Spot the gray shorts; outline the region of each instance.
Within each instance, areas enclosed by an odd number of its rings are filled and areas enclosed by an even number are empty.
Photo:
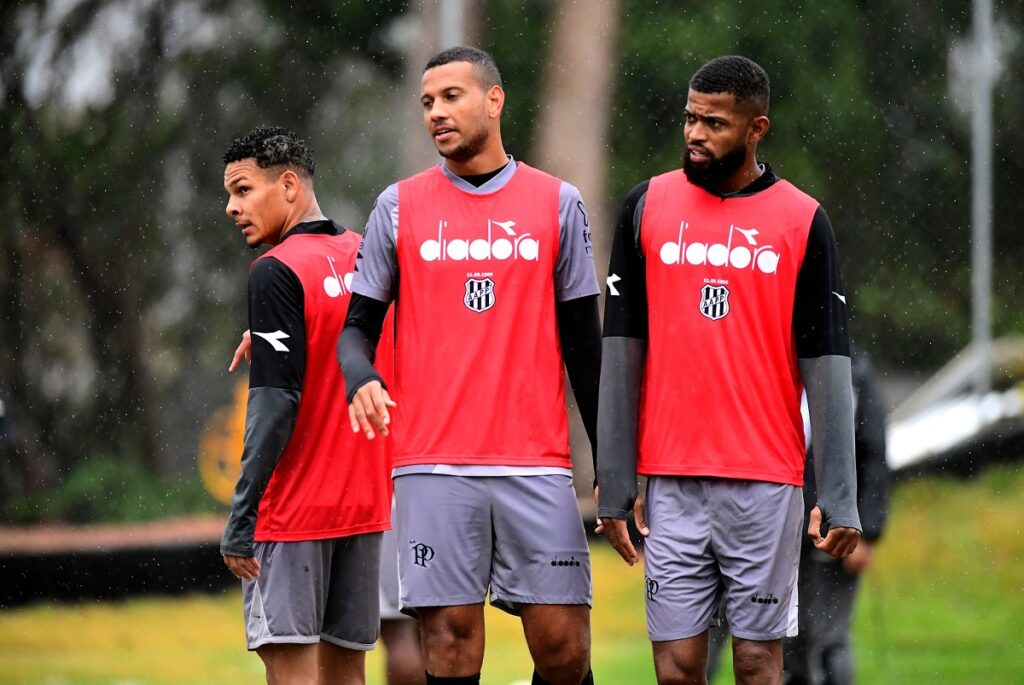
[[[411,474],[395,477],[402,611],[414,615],[417,607],[451,606],[483,603],[489,591],[491,604],[517,616],[522,604],[591,604],[591,580],[589,550],[571,479],[565,475],[479,477],[427,474]]]
[[[802,489],[790,485],[729,479],[658,476],[648,480],[646,511],[650,534],[645,543],[646,604],[649,636],[652,641],[668,641],[696,636],[709,628],[722,600],[731,632],[742,639],[769,641],[796,634],[796,593],[803,512]]]
[[[255,581],[242,581],[244,614],[248,650],[254,650],[266,644],[309,644],[324,640],[345,648],[365,651],[373,648],[379,634],[379,610],[377,596],[381,533],[372,533],[324,540],[288,542],[256,542],[255,555],[261,566],[260,577]]]

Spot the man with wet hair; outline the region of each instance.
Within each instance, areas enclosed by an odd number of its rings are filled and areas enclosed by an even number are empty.
[[[353,432],[393,437],[402,607],[419,618],[428,684],[467,685],[479,683],[484,647],[483,600],[520,617],[535,667],[533,682],[572,685],[594,681],[589,669],[590,559],[573,488],[564,392],[565,367],[593,445],[601,342],[588,220],[577,188],[508,157],[502,143],[500,122],[505,96],[493,57],[474,48],[458,47],[436,54],[423,71],[420,98],[424,121],[443,162],[387,188],[378,198],[364,235],[350,309],[338,348],[346,381]],[[396,300],[396,381],[386,389],[371,363],[384,311]]]
[[[260,128],[233,142],[224,156],[228,214],[251,248],[272,247],[251,264],[248,293],[251,340],[250,376],[241,471],[220,549],[229,571],[242,580],[247,643],[264,661],[268,683],[364,683],[365,651],[372,648],[379,633],[378,578],[381,532],[390,525],[390,498],[386,459],[381,447],[347,431],[347,408],[339,401],[345,386],[335,358],[335,343],[347,309],[359,236],[322,216],[313,187],[314,161],[308,146],[292,132],[278,128]]]
[[[851,376],[844,293],[834,235],[821,206],[756,159],[757,146],[769,130],[769,79],[762,68],[747,58],[730,55],[707,62],[691,79],[685,112],[683,167],[640,183],[627,196],[614,238],[605,315],[598,444],[599,526],[628,564],[639,561],[623,520],[632,509],[645,544],[647,622],[660,683],[704,683],[709,627],[721,599],[733,634],[734,665],[737,683],[779,683],[782,675],[782,638],[796,630],[796,587],[802,523],[804,452],[800,391],[808,392],[818,490],[808,529],[816,548],[834,557],[846,557],[856,547],[860,529],[855,493]],[[647,478],[646,507],[638,495],[637,473]]]

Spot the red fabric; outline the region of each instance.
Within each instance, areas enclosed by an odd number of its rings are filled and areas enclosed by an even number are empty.
[[[639,237],[645,257],[649,314],[649,339],[639,431],[640,452],[638,471],[644,474],[714,476],[802,485],[805,455],[800,403],[802,386],[792,326],[796,280],[804,257],[810,225],[818,203],[784,180],[754,195],[723,200],[689,183],[681,169],[655,178],[650,182]]]
[[[306,234],[292,235],[260,258],[274,257],[289,267],[296,275],[303,287],[307,350],[303,389],[294,431],[260,502],[255,537],[256,541],[285,541],[323,539],[384,530],[390,527],[390,473],[385,440],[370,441],[350,429],[344,382],[336,356],[336,346],[351,296],[350,287],[360,236],[348,230],[337,236]]]
[[[395,466],[422,464],[459,464],[570,467],[563,367],[555,314],[554,270],[559,244],[558,179],[519,163],[510,181],[496,192],[480,195],[460,190],[436,167],[400,182],[397,249],[400,276],[397,303],[396,371],[398,400],[403,407],[400,421],[395,421]]]

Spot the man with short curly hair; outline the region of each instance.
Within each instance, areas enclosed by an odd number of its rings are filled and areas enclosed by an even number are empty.
[[[247,646],[264,660],[268,683],[364,683],[364,652],[373,647],[379,633],[378,579],[381,533],[391,523],[387,459],[381,447],[347,431],[343,381],[335,357],[335,345],[347,308],[359,237],[322,216],[313,189],[313,153],[294,133],[278,128],[260,128],[233,142],[224,157],[227,212],[250,247],[271,246],[251,265],[248,291],[251,340],[250,380],[241,471],[220,549],[226,565],[243,583]]]

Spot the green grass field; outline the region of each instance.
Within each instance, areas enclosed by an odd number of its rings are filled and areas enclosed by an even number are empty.
[[[998,467],[969,482],[931,477],[899,486],[894,493],[891,526],[864,584],[856,619],[855,634],[861,683],[984,683],[991,685],[1024,681],[1024,467]],[[0,613],[0,684],[223,684],[260,682],[263,673],[258,658],[244,652],[239,592],[220,595],[67,605],[43,605]],[[593,617],[594,669],[598,683],[625,685],[654,682],[649,645],[645,636],[641,569],[625,567],[603,542],[594,544],[595,606]],[[497,685],[529,681],[531,669],[518,622],[500,611],[488,610],[487,652],[482,682]],[[368,657],[368,683],[382,683],[379,649]],[[722,673],[716,683],[731,682],[731,673]]]

